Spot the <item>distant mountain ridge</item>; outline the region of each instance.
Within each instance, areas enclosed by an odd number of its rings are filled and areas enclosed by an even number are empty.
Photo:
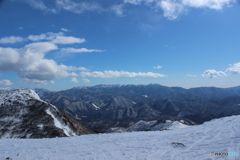
[[[142,120],[147,122],[157,120],[165,120],[178,121],[183,120],[186,124],[202,123],[211,119],[240,114],[240,87],[225,88],[205,87],[186,89],[179,87],[168,87],[156,84],[150,84],[148,85],[100,85],[88,87],[84,86],[79,87],[75,87],[71,89],[55,92],[40,90],[42,91],[36,90],[42,99],[50,102],[83,123],[86,126],[99,132],[105,132],[113,127],[122,127],[127,128],[136,123]]]
[[[148,85],[106,85],[86,86],[76,87],[66,90],[60,91],[57,93],[68,93],[69,97],[73,97],[77,95],[74,95],[75,91],[81,91],[77,94],[79,95],[88,94],[109,94],[113,95],[130,96],[141,96],[146,95],[151,97],[166,98],[174,98],[178,97],[185,98],[222,98],[230,96],[236,96],[236,95],[240,96],[240,86],[228,88],[207,87],[203,87],[193,88],[187,89],[179,87],[169,87],[157,84],[150,84]]]

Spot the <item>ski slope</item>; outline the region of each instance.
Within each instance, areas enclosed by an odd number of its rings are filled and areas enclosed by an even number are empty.
[[[239,160],[240,156],[219,156],[211,157],[210,152],[236,152],[240,155],[240,116],[231,116],[206,122],[202,125],[179,129],[164,131],[138,132],[123,133],[105,134],[85,135],[73,137],[46,139],[0,139],[0,159],[4,160],[8,157],[14,160],[210,160],[214,159],[225,160]],[[171,143],[176,142],[184,144],[184,146],[176,146]]]

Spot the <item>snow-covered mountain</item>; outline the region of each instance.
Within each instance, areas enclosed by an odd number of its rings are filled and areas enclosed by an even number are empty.
[[[182,120],[199,124],[212,119],[234,115],[240,115],[240,87],[230,88],[226,88],[204,87],[188,89],[177,87],[168,87],[156,84],[150,84],[148,85],[101,85],[84,87],[84,86],[56,92],[52,92],[38,89],[36,91],[42,99],[50,101],[53,104],[80,121],[87,127],[98,132],[105,132],[115,128],[128,128],[142,120],[147,122],[156,120],[158,121],[165,120],[178,121]],[[143,129],[148,131],[148,124]]]
[[[0,139],[0,159],[4,160],[9,157],[13,160],[31,160],[35,159],[48,160],[96,160],[210,160],[214,159],[223,160],[240,160],[240,116],[231,116],[206,122],[203,124],[180,129],[160,131],[140,132],[101,134],[95,134],[70,137],[47,139]]]
[[[0,93],[0,138],[46,138],[55,137],[74,136],[83,134],[94,133],[86,128],[82,124],[75,120],[65,113],[54,106],[40,99],[40,97],[33,90],[29,89],[11,89],[9,90],[5,90]]]

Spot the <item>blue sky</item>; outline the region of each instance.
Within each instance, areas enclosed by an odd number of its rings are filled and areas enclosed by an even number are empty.
[[[75,86],[105,84],[143,84],[156,83],[168,86],[178,86],[186,88],[206,86],[227,87],[240,85],[240,23],[239,19],[240,11],[240,3],[234,0],[108,0],[10,0],[4,0],[0,5],[0,87],[17,87],[44,88],[51,90],[58,90],[67,89]]]

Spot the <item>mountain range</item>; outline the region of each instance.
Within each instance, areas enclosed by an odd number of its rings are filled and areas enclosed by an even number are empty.
[[[35,89],[36,93],[44,100],[53,104],[79,121],[88,128],[98,132],[122,131],[122,129],[131,131],[132,126],[138,123],[148,125],[144,127],[141,125],[142,130],[152,130],[155,126],[159,126],[160,122],[164,127],[169,121],[173,122],[177,122],[188,125],[200,124],[211,119],[240,114],[240,87],[225,88],[205,87],[186,89],[178,87],[168,87],[157,84],[150,84],[148,85],[100,85],[87,87],[87,86],[76,87],[71,89],[56,92],[52,92],[44,89]],[[145,123],[139,123],[144,121]]]

